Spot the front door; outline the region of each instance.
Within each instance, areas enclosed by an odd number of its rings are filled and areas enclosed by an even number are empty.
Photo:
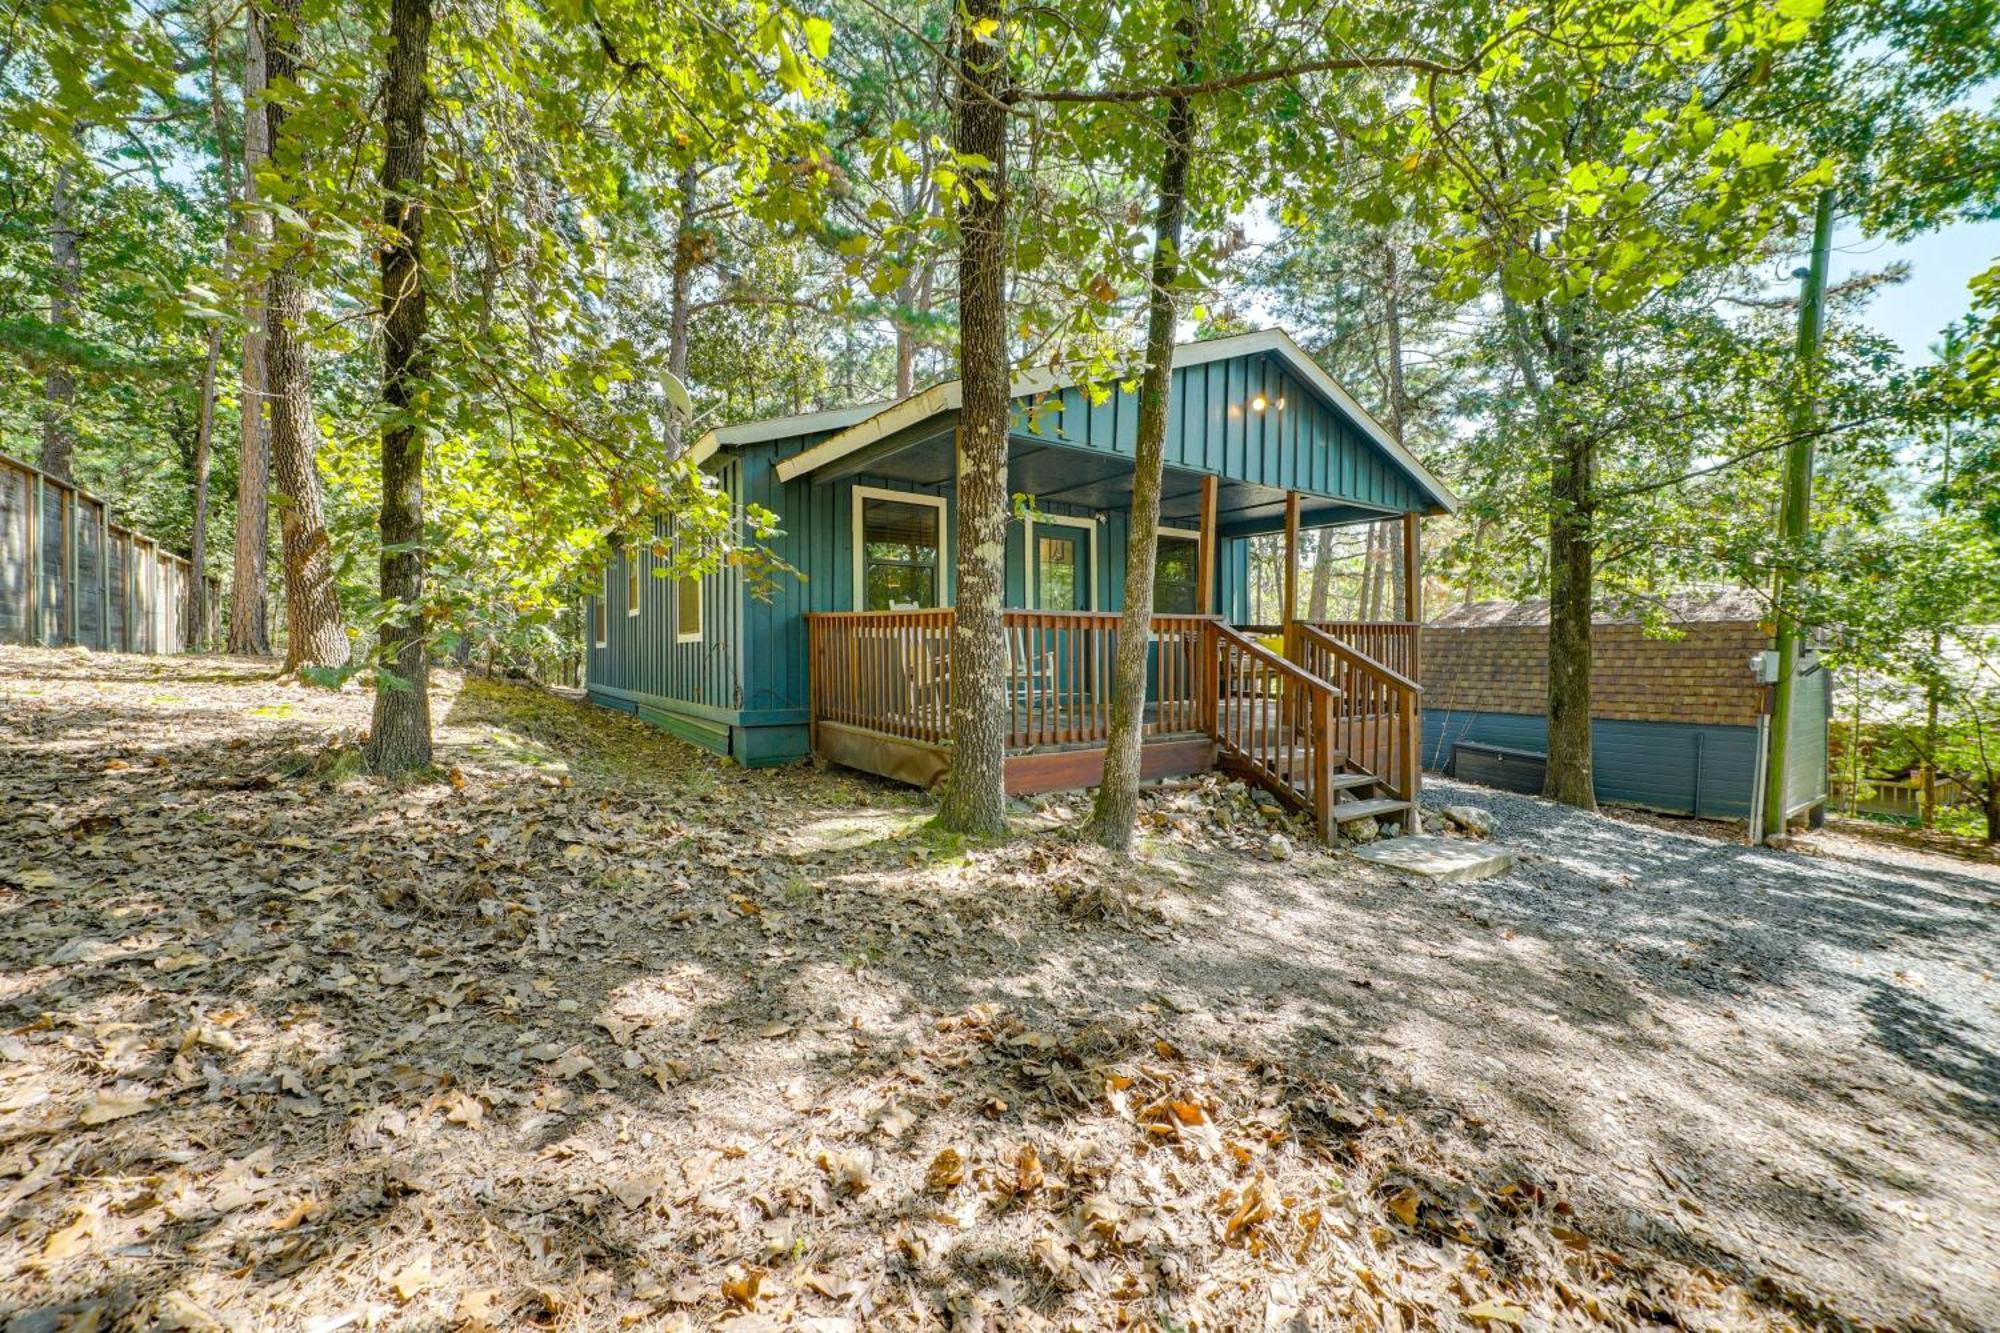
[[[1052,709],[1056,733],[1065,736],[1077,735],[1094,712],[1087,685],[1095,678],[1091,659],[1097,636],[1079,629],[1050,626],[1033,635],[1032,670],[1041,689],[1047,692],[1044,708]],[[1089,530],[1073,525],[1039,522],[1032,527],[1029,576],[1030,603],[1035,610],[1050,612],[1081,612],[1092,605]]]

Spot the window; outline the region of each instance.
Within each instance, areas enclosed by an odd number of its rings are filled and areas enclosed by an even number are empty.
[[[641,579],[643,562],[645,554],[643,548],[633,548],[627,553],[626,570],[627,617],[639,616],[643,604]]]
[[[703,636],[702,580],[698,575],[677,579],[675,610],[675,637],[677,643],[699,642]]]
[[[1195,614],[1200,606],[1199,587],[1200,579],[1199,534],[1181,530],[1161,529],[1157,537],[1154,609],[1158,614]]]
[[[940,497],[909,494],[858,486],[854,489],[855,517],[855,578],[857,610],[869,611],[939,607],[943,605],[945,501]]]
[[[602,573],[598,595],[592,598],[592,635],[593,645],[600,648],[606,646],[608,635],[608,608],[610,575],[608,568]]]

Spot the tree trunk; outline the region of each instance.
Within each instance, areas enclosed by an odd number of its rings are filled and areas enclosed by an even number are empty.
[[[1383,235],[1384,269],[1383,307],[1386,344],[1387,403],[1389,420],[1386,424],[1397,444],[1404,444],[1408,409],[1404,364],[1400,301],[1401,281],[1397,253],[1392,235],[1386,230]]]
[[[1984,804],[1986,827],[1985,841],[1989,845],[2000,845],[2000,790],[1989,782],[1987,799]]]
[[[78,226],[73,178],[68,164],[58,161],[53,170],[49,238],[54,281],[49,294],[49,322],[53,330],[74,333],[78,321],[81,281]],[[73,481],[73,415],[76,390],[67,348],[59,348],[46,373],[44,387],[45,402],[38,467],[65,483]]]
[[[1000,834],[1007,828],[1004,782],[1008,661],[1002,614],[1008,500],[1006,478],[1010,384],[1006,309],[1007,207],[1006,33],[1002,0],[964,0],[959,20],[955,149],[961,156],[983,158],[990,166],[966,166],[955,210],[959,229],[961,415],[956,437],[957,500],[956,611],[951,641],[953,760],[938,819],[944,829],[976,834]]]
[[[1309,588],[1307,619],[1315,622],[1327,620],[1327,609],[1335,547],[1335,528],[1323,527],[1317,531],[1313,573]]]
[[[1194,138],[1194,114],[1187,96],[1170,98],[1155,220],[1155,244],[1151,261],[1146,359],[1140,389],[1123,608],[1119,623],[1104,774],[1095,802],[1092,834],[1102,846],[1122,856],[1129,854],[1137,815],[1142,755],[1145,701],[1166,431],[1169,410],[1177,310],[1173,288],[1179,277],[1187,184]],[[1184,12],[1175,27],[1183,47],[1182,72],[1190,80],[1192,19]]]
[[[295,241],[270,273],[267,288],[266,380],[271,412],[270,453],[272,470],[282,502],[281,525],[287,605],[287,671],[307,666],[338,667],[347,664],[351,650],[337,597],[330,540],[324,521],[321,488],[316,469],[316,426],[311,413],[309,356],[301,336],[307,311],[302,259]],[[275,0],[267,36],[266,61],[271,86],[296,83],[302,33],[301,0]],[[297,169],[298,146],[287,141],[285,108],[274,98],[265,104],[270,153],[281,169]]]
[[[1581,809],[1595,809],[1591,717],[1591,687],[1594,556],[1595,440],[1577,397],[1590,378],[1587,334],[1566,322],[1557,344],[1554,374],[1557,421],[1552,436],[1550,491],[1547,763],[1544,796]]]
[[[700,174],[692,158],[680,171],[678,181],[680,198],[671,271],[668,342],[668,370],[685,385],[690,351],[690,292],[699,243],[695,232]],[[672,412],[668,429],[673,452],[677,455],[686,427],[678,412]]]
[[[429,765],[432,753],[428,684],[428,648],[423,602],[423,481],[425,450],[422,401],[428,369],[426,285],[422,269],[426,156],[427,61],[431,21],[430,0],[390,0],[390,37],[384,95],[383,219],[386,233],[397,238],[381,250],[380,299],[383,322],[383,402],[385,417],[381,438],[380,590],[383,603],[394,608],[380,631],[380,660],[392,679],[378,682],[365,758],[370,772],[395,774]]]
[[[206,573],[210,469],[222,340],[222,326],[218,319],[209,327],[200,394],[200,413],[192,471],[194,487],[190,544],[190,577],[188,581],[188,644],[197,650],[207,650],[210,641],[209,604]],[[222,196],[226,206],[235,200],[231,158],[226,145],[221,93],[219,27],[212,23],[209,32],[209,95],[211,126],[217,150]],[[234,222],[225,231],[220,263],[222,286],[227,291],[232,279],[231,253]]]
[[[257,210],[257,173],[269,149],[262,97],[266,83],[263,15],[254,2],[246,7],[245,28],[244,99],[243,268],[245,273],[239,461],[228,651],[241,656],[269,656],[267,579],[269,442],[267,389],[265,379],[265,283],[261,272],[270,233],[270,219]]]

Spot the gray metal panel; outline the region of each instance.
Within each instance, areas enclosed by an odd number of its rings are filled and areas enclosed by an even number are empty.
[[[1824,668],[1815,664],[1804,669],[1798,679],[1787,758],[1786,808],[1790,810],[1824,801],[1828,792],[1828,729],[1831,704],[1831,676]]]
[[[1595,719],[1592,726],[1595,791],[1600,801],[1713,818],[1747,818],[1755,757],[1754,728]],[[1521,750],[1546,751],[1546,719],[1540,715],[1432,710],[1423,713],[1423,764],[1428,769],[1444,771],[1458,742],[1466,741]]]

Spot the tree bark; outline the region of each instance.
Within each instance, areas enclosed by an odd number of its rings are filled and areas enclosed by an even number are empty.
[[[1307,619],[1317,622],[1327,620],[1327,607],[1331,583],[1332,567],[1336,545],[1334,527],[1322,527],[1318,531],[1316,539],[1313,574],[1309,587]]]
[[[1594,558],[1595,438],[1581,414],[1580,393],[1591,377],[1588,334],[1567,316],[1556,340],[1553,379],[1557,417],[1551,440],[1547,756],[1544,796],[1579,809],[1595,809],[1591,716],[1591,691]]]
[[[670,280],[668,347],[668,370],[685,385],[690,351],[690,292],[699,250],[696,229],[700,173],[695,162],[691,159],[679,172],[678,187],[680,196]],[[669,429],[672,452],[677,453],[686,428],[677,411],[669,414]]]
[[[262,99],[266,83],[263,15],[254,2],[247,6],[245,20],[243,187],[242,243],[244,321],[238,479],[228,652],[243,656],[269,656],[267,579],[269,443],[267,392],[265,378],[265,287],[262,268],[270,234],[270,220],[257,209],[258,171],[269,149]]]
[[[1397,252],[1392,234],[1385,230],[1383,237],[1384,273],[1383,305],[1386,346],[1386,372],[1388,380],[1388,427],[1397,444],[1404,444],[1408,410],[1404,365],[1400,299],[1401,283]]]
[[[396,774],[429,765],[432,753],[428,684],[428,647],[423,602],[423,483],[425,448],[421,401],[428,369],[426,285],[422,269],[426,159],[427,66],[431,18],[430,0],[390,0],[390,38],[384,95],[383,222],[394,241],[383,247],[379,261],[384,353],[382,397],[386,416],[381,436],[380,591],[384,604],[393,608],[380,630],[380,661],[393,680],[379,680],[365,757],[370,772]]]
[[[200,390],[200,412],[192,471],[194,487],[190,542],[190,574],[188,590],[188,644],[197,650],[206,650],[210,640],[209,604],[206,573],[210,470],[223,330],[219,319],[210,324]],[[226,148],[221,91],[219,25],[212,21],[209,33],[209,97],[211,124],[221,180],[221,194],[226,207],[235,200],[231,157]],[[231,247],[235,225],[233,221],[224,234],[220,268],[223,289],[227,291],[232,281]]]
[[[1137,816],[1143,740],[1144,714],[1165,446],[1178,311],[1173,289],[1179,278],[1187,189],[1195,129],[1194,113],[1187,96],[1169,99],[1155,219],[1155,244],[1151,260],[1146,361],[1141,381],[1123,606],[1118,630],[1104,776],[1095,801],[1092,830],[1096,842],[1121,856],[1129,854]],[[1175,28],[1183,49],[1182,76],[1191,80],[1193,21],[1184,10]]]
[[[312,416],[309,356],[301,335],[307,313],[303,258],[294,242],[270,272],[267,287],[266,381],[271,413],[270,451],[272,470],[282,501],[281,524],[287,606],[286,668],[345,666],[351,651],[337,596],[330,539],[324,521],[321,487],[316,468],[316,426]],[[266,61],[270,85],[296,83],[302,34],[302,0],[274,0],[267,34]],[[287,112],[279,100],[266,101],[265,112],[271,157],[281,170],[295,168],[300,149],[286,139]]]
[[[955,442],[957,479],[956,611],[951,641],[953,760],[937,821],[947,830],[984,835],[1001,834],[1007,826],[1004,781],[1008,663],[1002,611],[1008,502],[1006,480],[1010,386],[1006,309],[1008,195],[1007,180],[1006,32],[1002,0],[964,0],[958,24],[955,148],[963,156],[982,158],[990,165],[965,167],[955,211],[959,229],[961,414]]]
[[[69,166],[60,160],[54,165],[50,205],[49,245],[54,279],[49,294],[49,323],[53,329],[66,333],[74,332],[79,318],[81,267],[74,181]],[[64,348],[58,351],[45,375],[43,423],[38,467],[63,482],[73,482],[75,379]]]

